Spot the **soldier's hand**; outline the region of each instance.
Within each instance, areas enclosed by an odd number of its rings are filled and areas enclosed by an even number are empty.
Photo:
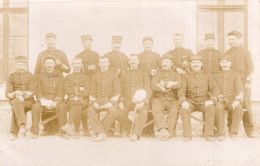
[[[18,90],[14,92],[16,96],[23,96],[23,92],[19,90]]]
[[[232,104],[232,108],[234,109],[241,103],[238,101],[234,101]]]
[[[99,104],[95,102],[93,105],[95,109],[99,109]]]
[[[185,101],[185,102],[182,103],[182,107],[187,110],[189,109],[189,103]]]
[[[251,84],[247,83],[245,85],[245,90],[247,90],[251,88]]]
[[[162,80],[160,80],[160,83],[159,83],[161,87],[164,87],[165,86],[165,82]]]
[[[209,106],[210,105],[214,104],[213,101],[209,100],[205,102],[205,107]]]
[[[151,75],[154,76],[156,74],[157,70],[155,69],[151,69]]]
[[[221,94],[220,93],[218,99],[220,102],[224,102],[223,95]]]
[[[10,97],[12,100],[14,97],[15,93],[8,93],[8,95],[7,93],[8,97]]]
[[[124,109],[124,105],[123,102],[120,102],[118,106],[120,110],[123,110]]]
[[[186,74],[186,72],[180,68],[176,68],[176,70],[178,73],[179,74]]]
[[[53,108],[55,108],[57,104],[57,102],[53,102],[52,104]]]
[[[169,88],[170,88],[175,85],[179,83],[178,82],[170,81],[168,83],[167,81],[166,87]]]
[[[143,108],[144,104],[144,102],[139,102],[141,103],[136,104],[137,109],[139,110]]]
[[[24,102],[24,97],[22,96],[16,96],[16,99],[17,97],[20,102]]]
[[[107,103],[103,106],[107,109],[110,109],[112,107],[112,103]]]

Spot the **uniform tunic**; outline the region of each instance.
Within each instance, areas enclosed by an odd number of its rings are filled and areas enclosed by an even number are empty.
[[[110,63],[110,69],[113,71],[119,74],[120,74],[127,70],[128,66],[128,58],[124,53],[116,51],[112,51],[108,53],[103,56],[106,57],[109,59]],[[121,71],[118,73],[119,69]]]
[[[157,69],[161,68],[161,58],[159,54],[149,51],[145,51],[139,54],[138,55],[140,63],[139,65],[139,69],[144,72],[148,73],[149,75],[151,74],[151,70],[153,69]]]

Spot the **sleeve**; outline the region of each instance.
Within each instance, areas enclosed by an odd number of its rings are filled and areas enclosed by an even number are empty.
[[[42,89],[42,85],[41,76],[42,75],[38,74],[35,76],[36,80],[35,83],[36,81],[36,89],[35,90],[37,99],[40,100],[38,99],[44,98],[44,95]]]
[[[88,76],[87,75],[85,81],[84,86],[84,90],[82,91],[79,90],[79,96],[81,97],[85,97],[89,96],[90,92],[90,77]]]
[[[177,95],[179,99],[179,103],[181,104],[186,101],[186,90],[187,84],[185,76],[184,76],[180,79],[182,79],[181,84],[181,89],[180,87],[177,91]]]
[[[217,84],[212,75],[209,75],[208,78],[209,83],[208,81],[209,86],[208,84],[209,88],[209,92],[210,100],[214,102],[215,103],[216,103],[219,95],[219,89]]]
[[[29,73],[29,80],[28,78],[29,82],[28,85],[29,83],[29,87],[28,91],[31,92],[32,92],[32,94],[28,96],[25,97],[30,98],[34,96],[35,90],[35,78],[33,74]]]
[[[70,75],[69,75],[65,77],[64,81],[64,85],[65,93],[69,96],[74,94],[75,92],[74,87],[71,87],[70,84]]]
[[[96,79],[97,75],[94,75],[91,80],[90,93],[90,94],[95,100],[96,96]]]
[[[108,53],[104,55],[104,58],[108,58],[109,62],[110,62],[109,69],[114,72],[117,73],[118,73],[118,71],[116,67],[112,66],[112,65],[111,61],[112,62],[111,58],[110,53]]]
[[[254,71],[254,66],[252,58],[250,51],[247,50],[245,53],[245,57],[246,69],[247,79],[247,83],[251,83],[252,76]]]
[[[157,85],[155,84],[160,82],[159,75],[159,73],[157,73],[156,75],[155,73],[155,77],[154,75],[151,82],[151,87],[153,91],[162,92],[163,92],[162,89],[157,86]]]
[[[13,79],[13,75],[10,75],[6,84],[6,89],[5,94],[6,98],[11,99],[7,94],[10,93],[14,92],[13,91],[13,85],[12,81]]]
[[[125,100],[125,82],[124,84],[125,80],[125,76],[124,72],[121,76],[120,80],[121,92],[120,96],[119,101],[122,102]]]
[[[35,73],[35,75],[40,74],[41,70],[41,61],[42,57],[41,59],[42,55],[43,54],[39,54],[37,60],[35,67],[34,75]]]
[[[94,63],[96,67],[96,71],[99,71],[100,69],[99,63],[99,59],[100,57],[98,53],[95,53],[94,59],[95,57],[94,62]]]
[[[65,93],[64,86],[64,78],[61,76],[60,76],[58,84],[57,95],[55,99],[56,100],[63,100],[65,95],[64,91]]]
[[[176,73],[173,73],[175,77],[175,80],[174,81],[179,83],[170,87],[172,88],[170,89],[177,89],[181,88],[181,82],[182,80],[180,75]]]
[[[114,74],[113,79],[113,93],[112,98],[116,97],[116,96],[120,95],[121,91],[120,81],[117,75],[118,74]]]
[[[149,75],[148,75],[144,73],[143,72],[144,78],[143,76],[144,80],[144,88],[147,94],[146,97],[147,98],[143,101],[147,104],[149,104],[149,99],[150,99],[152,95],[152,91],[150,82]]]
[[[62,61],[62,63],[66,65],[68,68],[69,69],[61,69],[63,72],[68,73],[70,72],[70,66],[66,55],[63,51],[62,54],[62,58],[63,56]]]
[[[236,96],[236,100],[240,102],[241,104],[243,101],[243,86],[242,81],[239,75],[240,74],[235,73],[235,84],[236,94],[235,92]]]
[[[156,58],[157,56],[157,68],[161,68],[162,66],[161,62],[161,58],[159,54],[157,54]]]

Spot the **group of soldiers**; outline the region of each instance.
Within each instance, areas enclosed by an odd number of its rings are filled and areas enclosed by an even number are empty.
[[[56,49],[56,36],[53,32],[46,34],[46,41],[47,49],[39,54],[36,65],[34,75],[26,71],[27,65],[27,59],[23,56],[16,57],[16,72],[10,75],[6,89],[6,96],[10,101],[12,108],[11,133],[11,140],[16,140],[20,136],[24,136],[26,132],[26,117],[27,111],[31,110],[32,118],[32,125],[31,130],[33,139],[38,139],[40,122],[48,112],[53,111],[58,119],[57,124],[49,122],[49,135],[58,132],[60,136],[67,139],[71,135],[79,138],[80,121],[83,124],[84,134],[88,135],[89,130],[94,141],[100,141],[105,140],[116,120],[120,123],[121,132],[130,137],[130,141],[138,141],[142,135],[143,130],[149,120],[153,119],[154,123],[155,136],[162,141],[176,136],[176,125],[179,115],[182,120],[184,141],[192,141],[191,113],[195,111],[203,112],[203,134],[206,141],[213,141],[217,139],[222,142],[225,138],[225,111],[228,111],[228,124],[229,134],[232,139],[238,138],[240,124],[242,120],[247,137],[254,138],[252,112],[250,103],[251,87],[251,82],[254,68],[250,51],[241,47],[240,43],[241,33],[237,31],[232,31],[228,34],[230,49],[223,54],[214,48],[216,41],[214,33],[205,34],[205,48],[194,55],[192,51],[183,47],[184,36],[178,33],[173,36],[175,48],[162,55],[152,52],[153,42],[153,37],[143,37],[144,52],[137,54],[132,54],[128,57],[121,51],[122,43],[122,36],[112,36],[112,51],[102,56],[91,50],[93,38],[89,35],[80,36],[84,50],[72,60],[72,72],[64,77],[63,73],[70,73],[71,68],[64,52]],[[100,118],[101,112],[105,112],[104,117]],[[153,117],[148,116],[150,111]]]

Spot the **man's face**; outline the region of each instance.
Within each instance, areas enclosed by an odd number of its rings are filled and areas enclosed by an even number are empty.
[[[176,48],[181,47],[182,47],[183,41],[183,36],[179,35],[175,35],[177,36],[174,36],[173,40],[175,47],[178,47]]]
[[[92,45],[92,40],[83,40],[82,43],[83,48],[86,49],[91,49]]]
[[[220,65],[223,71],[227,71],[230,70],[231,64],[231,62],[229,60],[223,59],[221,60],[220,61]]]
[[[110,65],[108,58],[103,58],[99,60],[99,64],[101,71],[106,72],[104,71],[108,71],[109,67],[109,63]]]
[[[52,37],[48,37],[46,40],[46,44],[49,49],[51,49],[55,48],[56,44],[56,39]]]
[[[74,73],[75,72],[80,72],[83,66],[82,61],[83,60],[77,59],[76,59],[72,61],[72,65]]]
[[[120,50],[122,46],[122,42],[118,41],[112,41],[112,45],[113,49],[118,50]]]
[[[152,51],[153,42],[150,40],[145,40],[143,43],[144,50],[147,51]]]
[[[211,49],[213,49],[215,44],[215,40],[213,39],[206,39],[205,42],[205,47]]]
[[[129,62],[130,68],[138,68],[139,62],[139,60],[137,56],[130,56],[129,59],[128,64]]]
[[[192,60],[190,63],[191,67],[193,70],[194,71],[200,71],[202,66],[202,62],[199,60]]]
[[[46,60],[45,61],[44,66],[47,71],[51,71],[54,70],[55,65],[55,61],[52,59],[48,59]]]
[[[19,72],[24,72],[26,70],[26,66],[27,67],[25,62],[16,62],[15,65],[16,71]]]
[[[229,35],[228,38],[230,47],[235,47],[239,45],[239,39],[234,35]]]
[[[166,58],[165,58],[163,59],[162,60],[162,69],[165,70],[170,70],[173,65],[173,63],[170,59]]]

